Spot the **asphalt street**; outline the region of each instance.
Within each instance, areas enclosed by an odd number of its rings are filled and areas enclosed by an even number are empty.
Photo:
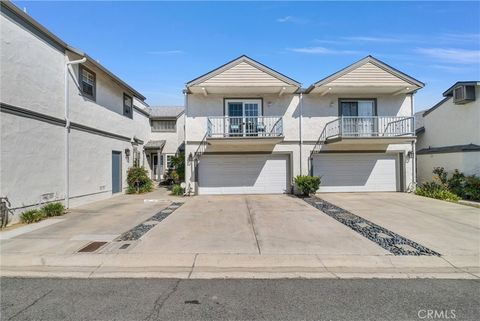
[[[312,280],[301,279],[269,280],[187,280],[165,279],[67,279],[1,278],[1,320],[44,320],[48,321],[63,320],[123,320],[297,320],[480,320],[480,282],[473,280],[448,280],[418,279],[414,280],[370,279],[334,280],[330,279]]]

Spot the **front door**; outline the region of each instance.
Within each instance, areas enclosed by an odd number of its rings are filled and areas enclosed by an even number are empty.
[[[261,100],[255,99],[249,100],[227,100],[226,113],[228,121],[226,122],[227,130],[229,136],[257,136],[259,131],[261,119],[260,121],[259,117],[261,114]]]
[[[112,151],[112,193],[117,193],[121,192],[122,188],[122,182],[121,178],[122,174],[121,161],[121,152],[117,151]]]
[[[158,176],[158,154],[154,153],[156,154],[152,154],[152,163],[151,165],[153,169],[153,175],[152,179],[156,180]]]

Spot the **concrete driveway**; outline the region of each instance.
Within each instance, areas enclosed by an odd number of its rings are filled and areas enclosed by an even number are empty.
[[[480,252],[480,209],[463,205],[432,199],[410,194],[400,193],[323,193],[318,196],[325,200],[405,237],[423,245],[439,253],[443,256],[478,256]]]
[[[377,245],[309,205],[302,200],[288,195],[230,195],[228,196],[199,196],[191,199],[172,215],[145,235],[132,251],[144,253],[219,253],[252,254],[316,254],[339,255],[382,255],[390,253]]]

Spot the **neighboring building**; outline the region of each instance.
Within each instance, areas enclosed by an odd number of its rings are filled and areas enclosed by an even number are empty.
[[[186,97],[186,128],[185,139],[187,160],[186,179],[188,191],[200,194],[291,193],[294,176],[311,173],[322,177],[321,191],[329,192],[340,191],[405,191],[413,188],[415,177],[414,172],[413,147],[415,143],[413,111],[413,96],[424,84],[370,56],[312,85],[306,90],[301,89],[300,83],[246,56],[242,56],[218,68],[187,83],[185,91]]]
[[[1,75],[1,115],[1,162],[0,167],[1,187],[0,196],[7,196],[12,204],[12,209],[17,213],[46,202],[63,201],[70,207],[109,197],[126,189],[126,170],[136,162],[149,168],[143,145],[154,139],[166,141],[164,153],[175,153],[175,145],[181,145],[181,139],[175,135],[172,145],[169,138],[151,132],[148,105],[144,102],[145,97],[86,54],[71,47],[46,29],[10,2],[1,2],[1,49],[0,53]],[[70,65],[66,76],[66,62],[77,61]]]
[[[443,93],[444,99],[431,108],[418,115],[420,125],[416,130],[418,135],[417,152],[417,174],[419,182],[430,181],[433,177],[432,170],[436,167],[444,167],[449,173],[456,169],[467,175],[480,175],[480,81],[462,81],[456,83]]]
[[[163,106],[157,107],[149,108],[151,131],[150,140],[145,146],[145,151],[148,162],[151,178],[155,180],[162,180],[170,165],[171,158],[183,150],[184,143],[185,123],[184,106]]]

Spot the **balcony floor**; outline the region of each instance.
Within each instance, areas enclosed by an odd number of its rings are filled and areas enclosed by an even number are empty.
[[[405,136],[385,137],[371,136],[367,137],[363,136],[341,136],[339,137],[330,138],[325,141],[325,144],[334,144],[339,145],[343,144],[348,145],[354,144],[377,145],[399,144],[406,143],[416,140],[416,136]]]

